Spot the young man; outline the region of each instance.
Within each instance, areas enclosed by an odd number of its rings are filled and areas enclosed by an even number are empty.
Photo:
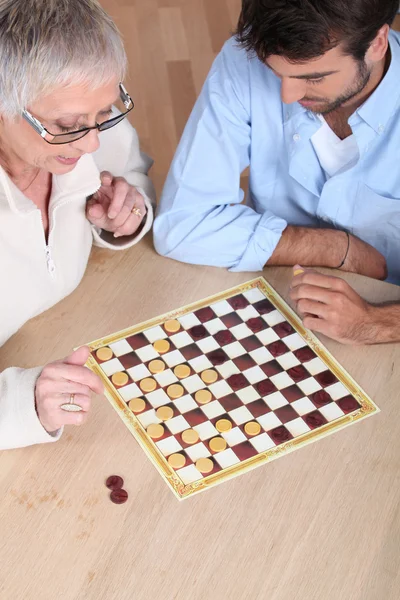
[[[154,230],[156,250],[165,256],[187,262],[227,267],[234,271],[260,271],[267,265],[324,266],[400,283],[400,35],[389,29],[398,10],[398,0],[244,0],[236,38],[229,40],[216,60],[190,118],[167,180]],[[346,343],[378,343],[400,340],[400,306],[374,308],[366,303],[343,281],[296,268],[292,294],[309,327]],[[240,174],[250,165],[249,205],[242,204],[244,194],[239,185]]]

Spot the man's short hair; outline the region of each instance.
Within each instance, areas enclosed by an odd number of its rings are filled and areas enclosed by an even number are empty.
[[[263,63],[270,55],[280,55],[292,62],[304,62],[314,59],[342,43],[345,54],[350,55],[358,61],[364,60],[367,50],[381,28],[386,24],[391,25],[399,8],[399,0],[242,0],[242,9],[236,33],[236,38],[240,45],[248,51],[257,55]]]

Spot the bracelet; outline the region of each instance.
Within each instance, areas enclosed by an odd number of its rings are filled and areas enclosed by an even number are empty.
[[[336,269],[339,269],[344,266],[345,263],[348,256],[349,251],[350,247],[350,234],[347,232],[345,232],[347,236],[348,242],[346,253],[342,262],[341,263]]]

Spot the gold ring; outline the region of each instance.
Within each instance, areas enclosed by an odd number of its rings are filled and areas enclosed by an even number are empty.
[[[139,217],[142,217],[143,216],[141,210],[135,206],[134,206],[131,212],[135,215]]]
[[[68,412],[80,412],[84,410],[81,406],[74,403],[75,395],[73,392],[72,394],[70,394],[69,402],[67,403],[62,404],[60,407],[63,411]]]

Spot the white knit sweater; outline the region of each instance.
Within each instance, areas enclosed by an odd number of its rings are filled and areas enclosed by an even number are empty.
[[[138,242],[151,228],[153,217],[154,188],[147,174],[152,162],[147,156],[140,152],[138,136],[127,120],[100,135],[100,147],[95,154],[83,156],[73,171],[65,175],[53,177],[49,213],[50,230],[47,245],[40,211],[10,180],[4,170],[0,169],[0,278],[1,284],[0,305],[0,347],[27,321],[51,307],[68,295],[78,286],[84,274],[93,242],[99,246],[115,250],[123,250]],[[60,437],[60,432],[50,436],[42,427],[35,410],[34,392],[36,381],[41,372],[41,367],[30,369],[21,369],[7,364],[7,357],[2,356],[2,363],[9,367],[0,374],[0,450],[53,441]],[[96,230],[85,217],[86,199],[101,187],[100,174],[104,169],[116,176],[123,176],[144,195],[148,212],[144,226],[137,236],[116,238]]]

